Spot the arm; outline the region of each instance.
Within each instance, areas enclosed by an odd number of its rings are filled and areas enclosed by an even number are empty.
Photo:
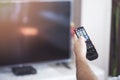
[[[79,39],[75,41],[74,46],[74,51],[76,58],[76,68],[77,80],[97,80],[96,76],[94,74],[90,68],[88,64],[85,56],[86,52],[86,45],[83,37],[79,37]]]

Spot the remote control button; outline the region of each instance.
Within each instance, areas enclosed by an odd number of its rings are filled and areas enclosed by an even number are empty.
[[[88,52],[87,54],[88,56],[92,56],[96,53],[94,52]]]
[[[93,52],[96,50],[92,49]]]
[[[87,45],[87,49],[91,48],[89,47],[91,46]]]

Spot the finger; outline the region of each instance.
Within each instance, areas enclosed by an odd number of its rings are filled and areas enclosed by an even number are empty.
[[[75,26],[74,22],[71,22],[70,27],[71,25],[71,36],[74,37],[75,31],[74,33]]]
[[[79,40],[81,40],[85,41],[86,40],[82,35],[81,37],[80,35]]]
[[[71,27],[71,36],[74,37],[75,32],[74,31],[75,27]]]
[[[75,43],[78,39],[75,33],[73,39]]]

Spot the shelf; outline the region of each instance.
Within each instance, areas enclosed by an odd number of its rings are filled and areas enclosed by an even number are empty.
[[[75,64],[70,64],[71,69],[69,69],[61,65],[59,66],[57,66],[53,64],[33,64],[32,66],[36,68],[37,70],[37,74],[33,75],[17,76],[16,76],[11,72],[11,68],[9,67],[0,67],[0,80],[11,80],[9,79],[14,80],[76,80],[76,71]],[[99,80],[104,80],[104,71],[92,65],[90,65],[90,66],[95,73],[98,77]]]

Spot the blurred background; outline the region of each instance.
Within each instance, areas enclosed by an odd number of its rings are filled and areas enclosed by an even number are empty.
[[[119,76],[120,74],[120,63],[119,59],[120,53],[119,43],[120,39],[119,37],[120,31],[119,25],[120,21],[120,1],[118,0],[24,0],[25,2],[34,1],[40,2],[38,1],[45,2],[66,2],[66,1],[71,3],[71,6],[69,10],[71,11],[70,14],[66,13],[68,14],[65,15],[70,15],[65,19],[69,24],[66,24],[64,25],[64,20],[62,23],[56,22],[56,24],[54,25],[62,24],[62,26],[68,26],[70,27],[70,25],[71,22],[75,24],[75,27],[82,26],[84,26],[92,41],[95,46],[97,51],[99,55],[99,58],[93,61],[89,61],[90,66],[91,68],[95,73],[98,77],[99,80],[120,80]],[[55,65],[52,63],[47,62],[45,63],[36,63],[38,64],[33,63],[32,65],[36,68],[37,68],[38,74],[34,75],[27,76],[23,76],[17,77],[12,74],[10,68],[11,66],[0,67],[0,79],[3,80],[9,80],[10,77],[14,78],[11,80],[21,80],[19,79],[28,80],[34,79],[39,80],[39,79],[44,80],[76,80],[76,72],[74,60],[74,55],[72,55],[71,61],[68,67],[72,68],[70,69],[68,69],[62,65],[61,64]],[[1,0],[0,8],[4,7],[3,6],[2,3],[9,2],[9,3],[14,2],[20,3],[22,0]],[[23,20],[20,16],[22,24],[24,23],[24,26],[29,26],[27,21],[29,21],[30,20],[26,17],[23,18]],[[35,33],[30,33],[30,35],[36,35],[37,33],[36,28],[38,28],[39,27],[35,27],[35,29],[31,28],[33,29],[30,28],[30,32],[31,31]],[[16,5],[16,9],[15,13],[18,14],[19,14],[20,9],[20,5]],[[22,16],[26,16],[27,10],[25,10],[25,9],[29,5],[23,5],[25,11],[22,14],[21,12]],[[0,20],[8,19],[9,21],[9,15],[7,16],[2,16],[1,15]],[[13,22],[16,23],[17,23],[17,19],[16,17],[12,17]],[[67,56],[62,58],[63,59],[70,59],[70,57],[68,54]],[[41,35],[41,36],[45,38],[42,39],[50,39],[48,38],[50,37]],[[7,13],[4,13],[4,9],[3,10],[0,14],[6,15],[5,14]],[[54,15],[54,20],[57,21],[56,15]],[[61,18],[61,17],[57,19],[63,20],[65,18]],[[67,32],[68,27],[65,29],[68,34],[69,30]],[[29,30],[27,34],[26,32],[25,35],[29,35]],[[62,12],[62,9],[57,12]],[[24,31],[22,29],[22,31],[24,35]],[[35,13],[31,13],[30,15],[34,14]],[[14,16],[19,16],[17,15],[11,15]],[[35,25],[31,24],[33,25],[31,26],[37,26]],[[4,77],[7,76],[8,76],[8,78]],[[46,22],[46,26],[48,26],[47,24]],[[15,4],[12,9],[14,8]],[[52,17],[47,16],[50,18]],[[34,10],[34,5],[33,8]],[[42,31],[45,29],[41,30]],[[70,34],[66,35],[67,36]],[[66,38],[67,39],[70,37]]]

